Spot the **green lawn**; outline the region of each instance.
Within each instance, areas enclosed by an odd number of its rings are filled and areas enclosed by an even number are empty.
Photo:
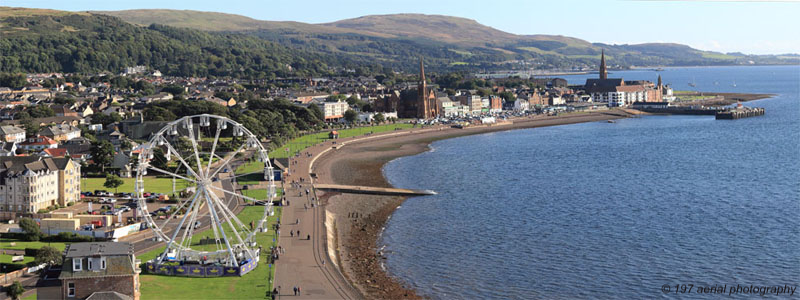
[[[264,299],[266,290],[272,290],[272,285],[268,278],[274,278],[274,266],[268,267],[267,263],[268,259],[264,255],[256,269],[241,277],[226,277],[204,278],[179,277],[144,274],[140,275],[142,299]],[[261,217],[263,212],[263,206],[250,206],[245,208],[238,216],[242,222],[246,224]],[[257,243],[266,249],[272,246],[275,235],[271,229],[265,233],[257,233],[256,238]],[[138,256],[143,262],[154,258],[162,252],[164,248],[160,248]],[[280,216],[281,208],[275,206],[275,216],[268,217],[269,229]],[[201,232],[192,238],[197,240],[205,235]],[[196,249],[203,249],[199,245]]]
[[[172,193],[172,178],[158,178],[150,176],[144,178],[144,186],[145,192],[160,193],[171,195]],[[104,187],[105,178],[83,178],[81,184],[81,190],[85,192],[87,191],[104,190],[114,192],[115,190]],[[130,193],[134,192],[134,188],[135,178],[120,178],[125,182],[115,191]],[[181,179],[176,179],[176,190],[179,191],[187,187],[191,186],[188,181]]]
[[[237,183],[241,185],[246,185],[257,184],[262,181],[264,181],[264,170],[265,164],[256,160],[242,164],[235,170],[234,175],[241,175],[248,174],[248,175],[236,178]]]
[[[0,263],[7,264],[14,264],[23,266],[29,263],[34,261],[34,257],[32,256],[24,256],[24,260],[20,262],[12,262],[12,255],[0,254]]]
[[[37,293],[35,292],[30,295],[26,297],[20,299],[25,300],[37,300]]]
[[[52,247],[56,248],[60,250],[64,250],[66,243],[56,242],[51,243],[38,241],[34,242],[26,241],[22,241],[13,239],[5,238],[0,238],[0,249],[17,250],[23,250],[26,248],[38,249],[44,246],[48,245]],[[13,242],[16,245],[14,246],[9,245]]]
[[[265,187],[261,189],[243,190],[241,191],[243,195],[249,197],[261,200],[263,200],[267,198],[268,191]],[[277,192],[277,194],[276,199],[277,199],[281,198],[283,194],[282,190],[278,188],[276,192]]]
[[[328,132],[319,132],[321,133],[307,134],[291,140],[279,148],[274,150],[269,153],[269,158],[285,158],[299,152],[308,147],[324,142],[328,140]],[[364,127],[338,130],[339,134],[339,138],[344,138],[363,135],[370,132],[377,133],[389,131],[393,131],[397,129],[403,129],[412,128],[413,124],[401,123],[394,124],[386,124],[368,127]],[[286,148],[290,148],[287,153]]]

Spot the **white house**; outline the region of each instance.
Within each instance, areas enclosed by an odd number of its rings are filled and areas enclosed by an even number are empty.
[[[24,141],[26,136],[26,132],[24,129],[14,126],[8,125],[0,126],[0,136],[4,142],[11,142],[20,143]]]
[[[514,111],[525,111],[529,110],[530,105],[528,101],[526,100],[521,99],[517,99],[514,104]]]

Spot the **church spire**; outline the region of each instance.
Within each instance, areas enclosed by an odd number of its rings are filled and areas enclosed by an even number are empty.
[[[599,74],[599,78],[602,79],[607,79],[608,74],[607,72],[605,60],[604,55],[604,49],[601,49],[601,60]]]
[[[660,74],[658,77],[658,79],[657,84],[658,88],[662,88],[662,79]]]
[[[425,82],[425,77],[424,68],[423,59],[424,58],[420,57],[420,84],[426,83]]]

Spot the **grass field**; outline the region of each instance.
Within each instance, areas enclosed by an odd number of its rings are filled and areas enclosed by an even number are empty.
[[[271,290],[272,285],[269,279],[274,277],[274,266],[268,265],[268,260],[264,255],[256,269],[241,277],[192,278],[188,277],[178,277],[144,274],[140,275],[142,299],[264,299],[266,291]],[[263,206],[250,206],[245,208],[238,216],[242,222],[246,224],[261,217],[263,212]],[[264,233],[257,233],[256,242],[264,248],[268,248],[273,245],[276,237],[272,229]],[[156,257],[165,249],[163,247],[138,256],[143,262]],[[275,207],[276,214],[268,218],[269,229],[280,216],[281,208]],[[194,236],[198,240],[207,233],[212,236],[210,229]],[[197,245],[197,249],[204,248]]]
[[[145,177],[144,186],[146,192],[159,193],[170,195],[172,194],[172,179],[170,178]],[[81,190],[84,192],[88,191],[103,190],[114,192],[115,190],[104,187],[105,178],[83,178],[81,182]],[[135,178],[120,178],[125,182],[115,191],[130,193],[134,192],[134,188]],[[189,182],[182,179],[176,179],[176,190],[179,191],[189,186]]]
[[[44,246],[48,245],[55,248],[60,250],[64,250],[66,243],[56,242],[51,243],[38,241],[34,242],[26,241],[22,241],[13,239],[5,238],[0,238],[0,249],[17,250],[23,250],[26,248],[38,249]],[[14,246],[9,245],[13,242],[16,245]]]
[[[35,291],[34,293],[26,297],[20,299],[25,300],[37,300],[37,294]]]
[[[239,177],[236,180],[238,184],[244,185],[257,184],[262,181],[264,181],[264,170],[265,166],[264,163],[257,161],[251,161],[241,165],[235,170],[234,174],[238,175],[249,174],[245,176]]]
[[[267,198],[267,189],[255,189],[253,190],[243,190],[241,191],[244,196],[246,196],[257,199],[262,200]],[[276,199],[280,198],[284,195],[281,189],[277,189],[277,194]]]
[[[285,158],[301,151],[306,148],[328,140],[328,132],[319,132],[321,133],[308,134],[291,140],[281,147],[270,152],[269,155],[270,158]],[[339,134],[339,138],[344,138],[363,135],[370,132],[377,133],[389,131],[393,131],[397,129],[405,129],[410,128],[414,125],[405,123],[398,123],[394,124],[387,124],[368,127],[364,127],[338,130]],[[286,148],[290,148],[287,153]]]
[[[24,260],[20,262],[12,262],[12,255],[0,254],[0,263],[5,264],[13,264],[22,266],[26,265],[26,264],[34,261],[34,257],[30,256],[24,256]]]

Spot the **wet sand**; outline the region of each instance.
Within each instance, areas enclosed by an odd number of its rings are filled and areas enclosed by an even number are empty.
[[[334,253],[331,257],[347,280],[365,297],[371,299],[421,299],[414,289],[386,272],[383,266],[384,257],[378,248],[377,242],[387,221],[396,208],[404,201],[406,197],[333,193],[329,192],[319,197],[326,210],[329,221],[326,225],[333,228],[332,240],[328,240],[329,253]],[[516,119],[513,124],[471,127],[460,129],[441,126],[423,129],[413,129],[378,135],[366,138],[351,138],[338,141],[339,149],[329,151],[316,160],[313,171],[317,176],[316,183],[325,183],[383,187],[391,187],[381,172],[384,164],[397,157],[412,155],[427,151],[430,143],[437,140],[468,135],[507,130],[610,120],[633,116],[627,111],[615,109],[595,112],[566,114],[558,116],[538,116],[534,118]]]

